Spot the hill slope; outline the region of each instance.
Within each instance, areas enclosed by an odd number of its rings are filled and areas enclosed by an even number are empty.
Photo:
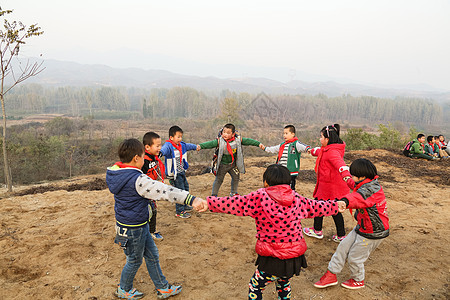
[[[104,174],[80,178],[64,182],[51,183],[53,189],[45,192],[45,187],[39,186],[18,188],[17,192],[25,195],[1,199],[0,214],[0,245],[3,250],[0,255],[0,282],[4,295],[14,295],[13,299],[114,299],[112,293],[118,283],[125,258],[118,246],[114,244],[114,203],[112,195],[103,187]],[[346,290],[338,286],[323,290],[315,289],[312,284],[321,277],[337,245],[329,238],[336,232],[331,218],[324,218],[324,240],[317,240],[306,237],[309,248],[306,253],[308,267],[300,276],[292,278],[292,299],[448,299],[450,295],[448,289],[450,214],[448,161],[431,162],[411,159],[386,151],[352,151],[346,155],[347,164],[357,157],[366,157],[375,162],[388,200],[391,234],[372,255],[366,264],[366,288],[356,291]],[[183,293],[173,299],[246,299],[248,289],[248,282],[255,269],[255,227],[253,219],[212,213],[194,213],[191,219],[183,220],[174,217],[174,206],[166,202],[159,202],[157,227],[166,239],[158,244],[162,269],[169,281],[183,283]],[[247,174],[243,175],[239,192],[245,194],[260,187],[265,166],[274,162],[274,157],[248,157],[246,162]],[[302,170],[297,187],[298,193],[311,198],[315,180],[313,156],[302,157]],[[192,195],[209,196],[213,179],[211,174],[200,175],[203,166],[192,166],[189,180]],[[138,272],[134,283],[137,288],[148,294],[145,300],[154,298],[154,287],[143,264]],[[265,290],[264,299],[276,299],[275,288],[272,284]],[[344,215],[347,231],[356,225],[347,211]],[[226,195],[229,189],[229,178],[226,179],[219,194]],[[347,267],[338,277],[340,282],[348,279],[349,271]],[[312,226],[312,219],[302,221],[303,226]],[[90,185],[91,191],[75,189]],[[43,193],[29,194],[30,188]]]

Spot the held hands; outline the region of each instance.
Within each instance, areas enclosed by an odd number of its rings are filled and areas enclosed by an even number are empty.
[[[196,197],[193,202],[192,205],[195,210],[199,212],[204,212],[208,210],[209,208],[207,201],[201,198],[197,197]]]
[[[201,150],[201,147],[198,143],[196,150],[199,151]]]
[[[339,203],[338,204],[338,210],[341,214],[342,213],[346,210],[346,203],[343,201],[339,200],[335,202]]]
[[[259,147],[260,149],[265,150],[266,146],[261,143],[260,142]]]

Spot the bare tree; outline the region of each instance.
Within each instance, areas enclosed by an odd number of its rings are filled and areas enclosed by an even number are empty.
[[[3,124],[2,145],[4,164],[4,168],[5,176],[8,192],[12,192],[12,181],[8,163],[7,148],[7,140],[5,100],[5,96],[13,87],[29,78],[38,74],[44,70],[43,66],[43,61],[39,63],[27,61],[23,66],[19,63],[15,68],[13,65],[13,59],[17,59],[21,46],[25,44],[25,40],[31,37],[43,34],[40,27],[35,24],[27,27],[21,21],[14,21],[10,22],[5,19],[3,21],[3,27],[0,31],[0,75],[1,77],[0,96],[3,118]],[[0,6],[0,17],[4,18],[4,16],[12,13],[12,10],[2,10]],[[5,83],[7,78],[11,83],[6,88]]]

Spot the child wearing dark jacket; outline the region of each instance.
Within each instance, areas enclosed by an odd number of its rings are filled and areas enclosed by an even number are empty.
[[[141,170],[145,174],[151,178],[151,179],[159,181],[164,183],[165,173],[165,169],[164,164],[159,157],[161,148],[161,138],[157,133],[153,132],[147,132],[143,138],[143,142],[145,149],[144,164]],[[155,200],[150,200],[150,206],[151,216],[149,222],[149,227],[150,233],[153,239],[162,241],[163,237],[159,231],[156,231],[157,205]]]
[[[291,292],[290,279],[295,275],[299,275],[301,268],[306,268],[307,264],[304,254],[307,248],[301,229],[301,219],[332,215],[338,213],[339,208],[343,210],[345,206],[344,202],[331,200],[326,201],[307,199],[298,194],[290,188],[291,176],[290,171],[284,166],[275,164],[268,167],[263,176],[264,187],[245,196],[236,195],[232,197],[217,197],[213,196],[207,197],[208,204],[210,211],[231,214],[238,216],[249,216],[255,219],[257,234],[257,240],[255,249],[258,256],[256,261],[257,269],[250,281],[249,288],[249,299],[262,299],[262,293],[268,283],[275,282],[279,299],[290,299]]]
[[[114,206],[116,222],[116,235],[115,242],[121,246],[126,256],[126,263],[122,271],[119,285],[115,293],[118,298],[127,299],[137,299],[142,298],[144,294],[133,288],[133,281],[144,257],[148,272],[155,286],[158,299],[164,299],[177,294],[183,290],[181,286],[169,284],[162,272],[159,262],[159,253],[154,241],[150,235],[148,224],[149,218],[149,199],[160,200],[165,200],[175,203],[191,205],[197,210],[205,210],[204,200],[194,197],[187,192],[154,180],[141,172],[144,162],[144,145],[136,139],[127,139],[120,144],[118,152],[120,160],[113,166],[107,169],[106,180],[109,189],[114,195],[115,202]]]
[[[352,193],[348,194],[341,198],[349,209],[355,209],[354,216],[357,222],[356,226],[338,246],[329,263],[327,272],[313,285],[318,288],[323,288],[335,285],[338,283],[336,274],[341,272],[347,259],[351,275],[350,279],[341,283],[341,286],[350,289],[358,289],[364,287],[365,271],[364,264],[371,254],[389,234],[389,220],[386,209],[386,199],[382,188],[378,180],[377,169],[369,160],[362,158],[354,161],[350,167],[350,172],[356,185]]]

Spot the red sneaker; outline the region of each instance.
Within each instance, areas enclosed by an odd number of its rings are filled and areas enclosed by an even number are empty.
[[[363,288],[364,286],[364,280],[360,281],[355,281],[354,279],[350,279],[346,281],[341,283],[341,286],[346,288],[349,289],[356,289]]]
[[[317,288],[325,288],[329,286],[337,285],[338,283],[337,279],[336,274],[331,273],[328,269],[327,272],[322,276],[318,282],[314,283],[314,286]]]

